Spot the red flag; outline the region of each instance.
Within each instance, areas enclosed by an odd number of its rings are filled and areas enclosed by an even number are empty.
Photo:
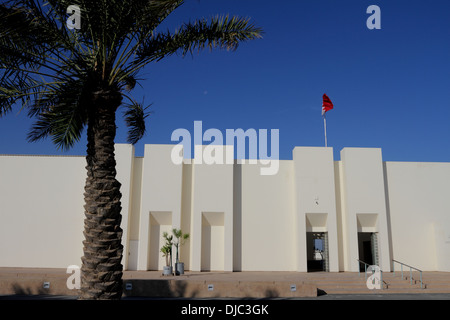
[[[324,116],[326,112],[332,109],[333,109],[333,104],[330,99],[325,93],[323,96],[322,112],[322,116]]]

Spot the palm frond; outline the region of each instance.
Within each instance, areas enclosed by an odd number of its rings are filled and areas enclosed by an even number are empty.
[[[76,142],[80,140],[84,127],[87,123],[89,105],[83,95],[83,82],[75,79],[74,81],[65,83],[63,85],[57,84],[53,85],[51,90],[38,99],[34,100],[34,104],[29,107],[29,113],[37,119],[28,134],[28,139],[32,142],[40,140],[50,136],[53,142],[58,149],[67,150],[71,148]]]
[[[145,119],[152,113],[146,110],[151,106],[151,104],[144,107],[143,103],[138,103],[135,101],[126,105],[126,110],[124,113],[125,121],[128,128],[128,134],[127,141],[134,145],[145,135],[146,131],[146,124]]]
[[[236,50],[240,43],[261,37],[262,30],[250,23],[249,19],[225,16],[218,16],[208,20],[202,19],[184,24],[174,32],[158,32],[157,29],[171,13],[183,4],[185,0],[112,0],[108,1],[78,0],[7,0],[0,3],[0,117],[8,113],[15,104],[27,109],[30,117],[37,119],[28,136],[30,141],[36,141],[49,136],[59,148],[67,149],[79,140],[82,130],[89,122],[90,108],[96,108],[90,101],[95,91],[112,91],[125,97],[140,82],[137,76],[146,64],[177,53],[182,55],[193,54],[195,50],[219,48],[229,50]],[[132,103],[126,106],[125,119],[128,129],[128,141],[134,144],[146,134],[145,121],[149,114],[147,108],[131,99]],[[69,30],[66,25],[68,16],[66,8],[70,5],[78,5],[81,10],[81,30]]]
[[[231,16],[216,16],[209,21],[206,19],[198,20],[192,23],[184,23],[181,28],[172,33],[168,32],[159,34],[148,38],[138,50],[135,64],[139,65],[145,62],[154,61],[158,61],[169,55],[179,52],[184,56],[189,53],[193,53],[195,49],[200,50],[207,48],[211,50],[214,48],[230,50],[236,50],[241,42],[261,38],[262,36],[262,29],[251,24],[249,19]]]

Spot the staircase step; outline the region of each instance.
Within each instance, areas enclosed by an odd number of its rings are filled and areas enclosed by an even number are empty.
[[[382,291],[375,289],[371,290],[367,288],[364,273],[340,273],[336,275],[324,274],[309,277],[309,281],[315,281],[318,288],[324,291],[328,294],[361,294],[365,293],[369,294],[374,293],[380,294],[391,293],[450,293],[450,273],[444,272],[424,272],[422,276],[423,284],[422,289],[420,282],[420,274],[415,272],[412,275],[413,280],[411,285],[409,272],[404,272],[402,280],[401,272],[391,273],[386,272],[382,274],[384,286]]]
[[[319,288],[329,294],[340,294],[385,293],[450,293],[450,273],[430,273],[424,272],[422,277],[423,283],[422,289],[420,283],[420,274],[413,274],[413,281],[411,285],[409,274],[405,277],[405,272],[402,280],[401,274],[383,273],[383,290],[369,290],[366,285],[366,280],[363,273],[361,274],[356,273],[350,274],[346,274],[342,276],[337,276],[332,279],[320,279],[319,277],[315,278],[318,288]]]

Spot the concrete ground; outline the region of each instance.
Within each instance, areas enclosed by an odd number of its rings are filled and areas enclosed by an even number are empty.
[[[124,293],[121,302],[101,302],[77,301],[78,293],[67,289],[67,280],[70,275],[63,269],[32,269],[0,268],[0,307],[4,314],[24,318],[40,316],[61,319],[61,317],[99,319],[143,316],[147,318],[162,315],[166,319],[199,319],[203,318],[224,319],[232,319],[239,317],[249,319],[285,319],[289,317],[314,316],[335,318],[341,314],[356,318],[374,318],[399,316],[412,319],[422,314],[436,316],[447,311],[450,294],[450,273],[432,272],[423,274],[423,288],[421,288],[416,274],[406,276],[402,279],[400,274],[383,274],[383,290],[371,290],[367,288],[365,274],[343,272],[335,273],[316,272],[312,273],[284,272],[193,272],[187,271],[183,276],[162,276],[160,271],[125,271],[123,275]],[[294,283],[297,287],[295,292],[291,292],[290,288]],[[208,291],[209,285],[214,285],[214,291]],[[131,290],[126,290],[127,284],[132,286]],[[49,288],[43,288],[43,284],[49,284]]]
[[[182,276],[162,276],[160,271],[124,271],[123,277],[124,285],[131,284],[133,288],[128,291],[124,290],[123,300],[206,300],[211,299],[224,300],[228,299],[255,300],[259,299],[282,300],[450,300],[450,272],[424,272],[423,277],[422,289],[420,284],[418,274],[411,274],[412,279],[407,275],[402,279],[400,274],[387,273],[383,275],[384,290],[368,290],[364,274],[347,272],[331,273],[318,272],[310,273],[288,272],[192,272],[188,271]],[[0,268],[0,300],[75,300],[78,292],[68,290],[66,283],[69,276],[64,269]],[[50,283],[50,289],[43,289],[44,282]],[[296,287],[296,293],[289,289],[294,283]],[[210,284],[214,286],[213,291],[209,292]]]
[[[423,300],[450,300],[450,293],[433,293],[411,294],[406,293],[402,294],[330,294],[313,297],[276,298],[250,299],[255,301],[272,300],[319,300],[317,301],[326,300],[402,300],[406,301]],[[13,295],[0,295],[0,300],[77,300],[77,296],[61,295],[29,295],[15,294]],[[166,298],[144,297],[123,297],[122,300],[150,300],[154,301],[167,300],[195,301],[208,300],[250,300],[247,298],[238,299],[240,298]]]

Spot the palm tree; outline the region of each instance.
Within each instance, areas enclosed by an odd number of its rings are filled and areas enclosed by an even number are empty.
[[[138,75],[146,65],[177,53],[183,56],[205,48],[235,50],[239,43],[261,37],[262,30],[250,23],[248,18],[221,16],[184,23],[175,31],[159,31],[159,27],[170,14],[184,3],[180,0],[48,0],[6,0],[0,6],[0,116],[7,114],[17,104],[28,111],[28,115],[36,119],[28,135],[30,142],[49,137],[59,149],[66,150],[73,146],[81,137],[83,130],[87,127],[87,175],[85,187],[85,213],[81,288],[80,299],[119,299],[122,294],[122,258],[121,201],[120,184],[116,179],[116,163],[114,153],[114,142],[116,131],[116,112],[121,106],[128,128],[128,141],[134,144],[145,134],[145,120],[149,113],[147,107],[131,98],[130,93],[138,82]],[[69,29],[66,23],[70,15],[66,9],[71,5],[79,6],[81,13],[81,29]]]

